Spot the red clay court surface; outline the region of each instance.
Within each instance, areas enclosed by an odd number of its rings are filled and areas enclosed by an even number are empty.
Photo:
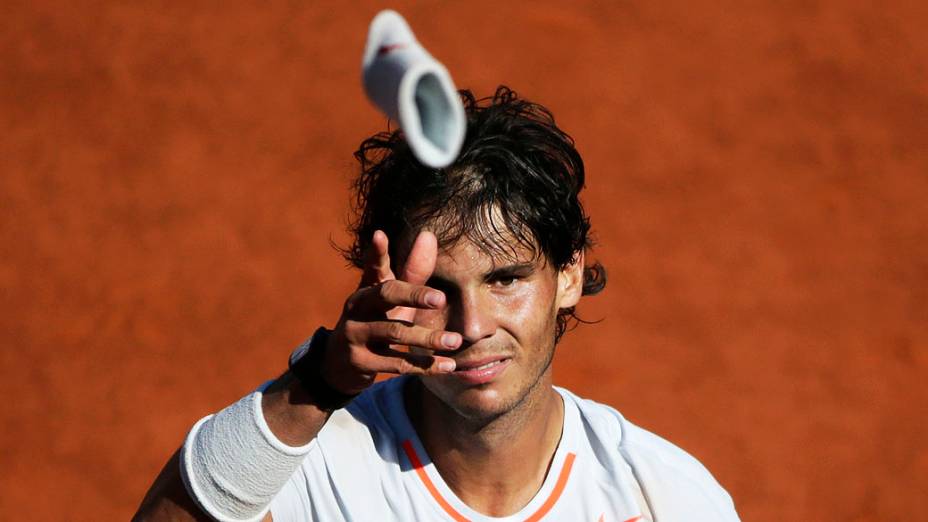
[[[617,406],[629,419],[670,439],[700,458],[732,494],[745,521],[826,520],[847,522],[925,519],[928,496],[928,3],[891,1],[872,8],[856,2],[584,2],[407,2],[394,4],[461,85],[488,95],[499,82],[551,107],[586,158],[589,176],[585,198],[599,241],[594,254],[611,271],[608,289],[580,307],[586,318],[603,320],[566,336],[556,363],[556,381],[578,393]],[[14,2],[4,4],[0,45],[0,317],[3,406],[0,415],[0,520],[125,520],[191,425],[282,370],[289,350],[322,323],[332,324],[355,279],[328,242],[343,243],[353,151],[362,138],[384,126],[384,119],[363,99],[358,69],[367,23],[380,7],[370,3],[225,2],[197,8],[182,3]]]

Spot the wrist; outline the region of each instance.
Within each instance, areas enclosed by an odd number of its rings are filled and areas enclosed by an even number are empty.
[[[292,374],[288,370],[276,380],[264,391],[262,398],[262,405],[265,421],[273,433],[283,442],[292,446],[301,446],[313,439],[332,413],[321,408],[314,401]]]
[[[306,394],[308,401],[324,411],[329,412],[345,407],[357,394],[345,393],[331,385],[326,379],[323,371],[326,352],[329,347],[332,331],[320,326],[311,338],[302,344],[291,354],[289,362],[289,371],[296,383],[296,387]]]

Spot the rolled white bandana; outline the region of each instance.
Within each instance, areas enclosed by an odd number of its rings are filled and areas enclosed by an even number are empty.
[[[417,40],[405,20],[396,11],[384,10],[375,17],[371,24],[362,62],[363,71],[362,78],[365,91],[373,103],[390,118],[399,121],[407,141],[418,160],[425,165],[435,168],[447,167],[456,159],[464,139],[466,130],[466,118],[460,98],[446,68],[431,56]]]
[[[186,438],[181,454],[181,475],[189,494],[205,512],[220,522],[243,522],[260,521],[268,511],[271,502],[310,451],[316,439],[301,447],[291,447],[280,441],[271,431],[264,418],[261,404],[263,392],[259,389],[216,414],[207,416],[196,423]]]

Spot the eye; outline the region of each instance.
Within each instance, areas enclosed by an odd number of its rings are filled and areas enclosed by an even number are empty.
[[[494,283],[498,286],[508,287],[515,283],[519,278],[513,275],[508,275],[506,276],[502,276],[495,279]]]

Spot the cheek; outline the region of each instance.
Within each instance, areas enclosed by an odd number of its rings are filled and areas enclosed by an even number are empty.
[[[516,331],[524,330],[529,327],[547,323],[553,316],[552,312],[553,306],[553,293],[546,288],[526,288],[525,291],[513,293],[499,300],[500,310],[500,316],[503,322],[510,324]]]
[[[527,293],[523,295],[516,294],[507,296],[500,299],[498,303],[500,310],[500,314],[506,322],[518,324],[522,323],[533,316],[532,311],[535,307],[533,304],[536,299],[533,295]]]
[[[438,310],[432,310],[418,309],[413,320],[414,324],[435,329],[443,329],[447,322],[446,311]]]

